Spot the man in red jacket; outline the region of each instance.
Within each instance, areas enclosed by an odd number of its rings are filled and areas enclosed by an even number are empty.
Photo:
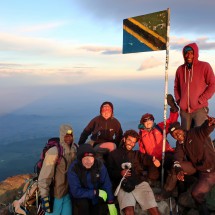
[[[208,110],[209,112],[208,105],[208,101],[213,95],[215,91],[215,77],[212,69],[209,63],[198,60],[199,55],[199,51],[198,47],[196,43],[187,44],[183,49],[182,53],[185,61],[183,65],[179,66],[176,72],[174,86],[174,93],[176,101],[180,108],[181,123],[182,129],[189,130],[192,125],[196,126],[200,126],[207,118]]]

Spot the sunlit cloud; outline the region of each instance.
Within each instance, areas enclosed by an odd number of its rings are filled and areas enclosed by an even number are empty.
[[[117,54],[121,54],[122,52],[122,48],[118,47],[114,47],[100,46],[94,45],[96,46],[90,45],[92,46],[81,46],[80,49],[81,49],[92,52],[97,52],[107,55]]]
[[[158,66],[163,65],[163,62],[162,62],[154,57],[151,57],[143,61],[141,65],[138,69],[138,71],[142,71],[148,69],[154,68]]]
[[[19,27],[21,28],[17,28],[17,31],[22,32],[35,32],[47,30],[54,29],[62,26],[66,24],[66,22],[64,21],[55,21],[57,22],[47,23],[37,24],[29,26],[30,25]]]

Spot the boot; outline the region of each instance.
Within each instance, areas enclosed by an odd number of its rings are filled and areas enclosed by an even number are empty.
[[[172,95],[171,94],[167,94],[167,103],[170,107],[170,111],[173,112],[178,112],[179,110],[179,109]]]

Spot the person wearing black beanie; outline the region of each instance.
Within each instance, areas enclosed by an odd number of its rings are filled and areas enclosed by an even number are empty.
[[[122,138],[122,133],[123,133],[120,122],[115,118],[113,114],[114,108],[112,103],[108,101],[106,101],[101,104],[100,109],[100,115],[97,116],[90,121],[81,134],[78,144],[80,145],[84,144],[89,136],[90,136],[90,140],[88,143],[92,145],[94,148],[97,154],[99,154],[103,159],[103,156],[116,149]]]

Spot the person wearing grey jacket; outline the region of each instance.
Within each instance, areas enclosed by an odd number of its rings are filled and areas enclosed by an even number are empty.
[[[40,195],[42,199],[42,206],[47,215],[72,215],[72,205],[69,194],[68,195],[69,190],[68,186],[67,173],[69,167],[72,162],[76,157],[76,153],[77,149],[73,141],[74,140],[73,135],[73,128],[69,125],[65,124],[60,126],[60,143],[63,149],[63,156],[58,165],[56,162],[58,158],[58,150],[56,146],[52,147],[46,152],[44,161],[39,176],[38,180],[38,184]],[[53,181],[53,177],[54,180],[53,196],[51,196],[51,191],[50,186]],[[52,201],[50,197],[54,197]]]

